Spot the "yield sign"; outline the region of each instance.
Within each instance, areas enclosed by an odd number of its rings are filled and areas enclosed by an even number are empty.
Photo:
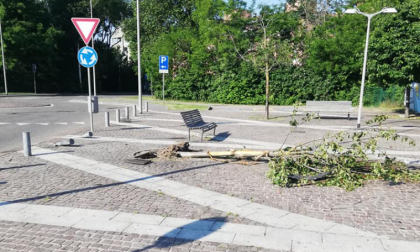
[[[100,19],[96,18],[71,18],[72,21],[80,35],[86,44],[88,44],[92,37],[100,21]]]

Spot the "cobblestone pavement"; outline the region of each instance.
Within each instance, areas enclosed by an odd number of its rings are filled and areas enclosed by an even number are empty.
[[[1,186],[0,201],[23,202],[44,205],[51,205],[126,212],[159,215],[167,217],[191,218],[195,219],[226,217],[226,221],[250,224],[254,222],[237,217],[215,210],[194,204],[190,202],[125,184],[118,184],[111,180],[47,162],[43,160],[22,157],[18,155],[9,154],[0,157],[0,161],[3,165],[0,169],[0,180],[6,183]]]
[[[242,252],[257,251],[261,252],[278,251],[276,250],[261,249],[254,247],[241,246],[211,242],[195,241],[188,241],[179,239],[163,238],[151,236],[110,232],[85,230],[72,228],[11,222],[0,221],[0,252],[15,252],[19,251],[26,252],[30,251],[43,252],[61,251],[72,252],[122,252],[135,252],[146,251],[155,252],[159,251],[182,252],[211,251]]]
[[[339,188],[329,187],[322,188],[313,186],[283,189],[271,184],[265,176],[267,169],[267,163],[246,166],[232,163],[226,164],[215,161],[194,159],[180,160],[158,160],[147,166],[137,166],[124,163],[125,159],[132,158],[133,153],[138,151],[157,148],[158,145],[149,146],[141,144],[112,143],[89,141],[84,141],[83,148],[77,149],[75,154],[99,160],[150,174],[161,174],[171,172],[180,171],[164,177],[180,181],[184,183],[231,195],[307,216],[328,220],[388,236],[394,239],[413,240],[420,240],[420,203],[418,194],[420,186],[414,184],[392,185],[379,181],[367,183],[364,187],[351,192],[346,192]],[[175,134],[152,131],[153,130],[126,127],[122,131],[120,126],[114,126],[96,134],[102,136],[115,136],[124,138],[155,139],[157,143],[162,139],[178,139],[183,137]],[[171,128],[178,127],[181,131],[186,129],[175,122],[149,121],[143,120],[142,124]],[[108,151],[118,148],[118,152]],[[245,131],[241,126],[239,131]],[[98,146],[102,151],[97,151]]]

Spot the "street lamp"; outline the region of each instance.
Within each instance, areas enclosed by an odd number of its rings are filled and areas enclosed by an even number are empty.
[[[138,2],[141,0],[137,0],[137,14],[136,12],[137,20],[137,44],[138,62],[138,82],[139,96],[138,100],[139,104],[139,109],[141,115],[143,113],[142,104],[142,92],[141,73],[141,57],[140,34],[140,25],[139,8],[140,3]]]
[[[348,9],[343,13],[346,14],[360,14],[367,17],[368,19],[367,31],[365,48],[364,55],[364,59],[362,77],[361,92],[360,90],[359,106],[358,113],[357,126],[358,130],[361,126],[361,117],[363,102],[364,87],[365,83],[366,69],[367,60],[368,46],[370,30],[370,27],[371,19],[375,16],[382,13],[397,13],[397,10],[394,8],[383,8],[382,10],[375,13],[371,13],[371,14],[361,12],[358,8],[353,8],[355,9]]]

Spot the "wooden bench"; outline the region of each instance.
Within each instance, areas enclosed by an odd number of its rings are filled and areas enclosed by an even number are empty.
[[[194,110],[182,112],[181,113],[181,114],[185,124],[188,128],[189,132],[189,136],[188,140],[190,141],[190,131],[194,129],[198,129],[202,130],[201,141],[202,143],[203,141],[204,132],[214,129],[214,134],[215,136],[215,132],[217,125],[217,124],[212,122],[208,123],[204,122],[198,109]]]
[[[337,118],[342,117],[341,114],[346,114],[347,119],[350,120],[350,114],[353,110],[352,103],[351,101],[307,101],[305,111],[310,112],[315,112],[321,119],[320,113],[325,112],[328,114],[321,117],[335,117]],[[334,113],[336,114],[331,114]]]

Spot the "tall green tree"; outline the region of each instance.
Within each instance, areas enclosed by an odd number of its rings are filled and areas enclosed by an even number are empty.
[[[420,10],[420,0],[406,0],[397,2],[394,6],[399,12],[391,15],[384,15],[379,18],[372,34],[372,41],[370,48],[368,70],[369,82],[378,85],[388,87],[394,85],[405,87],[407,98],[410,98],[409,87],[410,83],[414,81],[420,81]],[[406,117],[408,117],[409,109],[409,104],[407,101],[406,106]]]
[[[244,28],[247,35],[243,36],[243,30],[236,34],[236,37],[245,37],[245,41],[250,45],[247,48],[242,46],[242,50],[237,48],[238,55],[244,60],[252,63],[255,68],[263,73],[265,77],[265,105],[266,119],[269,119],[270,76],[270,73],[278,67],[290,65],[293,59],[291,57],[294,48],[292,42],[293,32],[299,24],[289,14],[284,13],[283,9],[275,6],[261,6],[259,15],[256,18],[248,17],[249,22]],[[235,43],[235,36],[231,36],[233,43]],[[245,43],[242,40],[242,45]]]

